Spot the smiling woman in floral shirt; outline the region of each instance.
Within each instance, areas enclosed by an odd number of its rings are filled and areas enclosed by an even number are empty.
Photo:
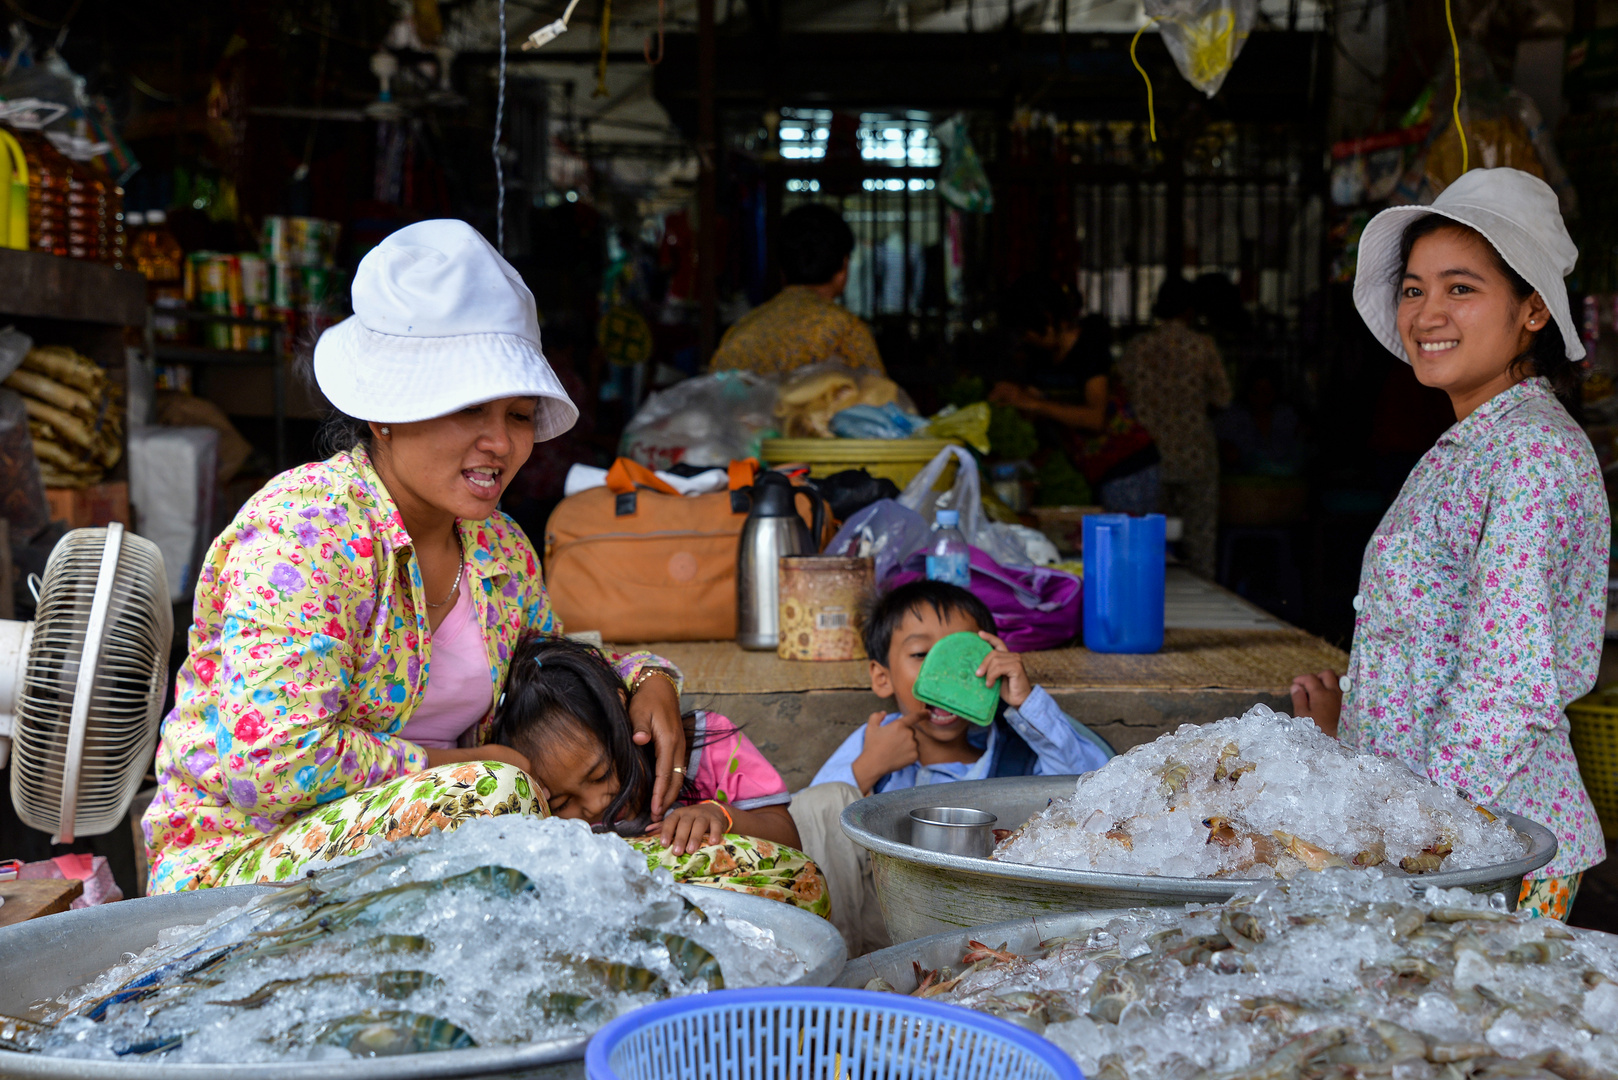
[[[293,877],[311,864],[353,854],[374,840],[452,827],[469,817],[510,812],[546,813],[529,761],[510,748],[485,744],[512,650],[523,632],[561,633],[529,541],[495,507],[535,443],[569,429],[578,414],[542,355],[533,297],[494,249],[463,221],[429,221],[396,232],[363,259],[353,286],[356,315],[324,333],[315,351],[316,376],[324,393],[347,418],[347,452],[279,475],[252,499],[210,548],[197,588],[189,652],[177,679],[175,708],[163,723],[157,761],[159,792],[143,818],[154,892]],[[639,742],[655,742],[658,811],[677,795],[676,770],[686,755],[675,674],[647,653],[617,662],[633,690],[629,706]]]
[[[1584,356],[1562,281],[1578,257],[1547,184],[1515,169],[1478,169],[1459,178],[1430,206],[1384,210],[1362,234],[1355,297],[1363,318],[1390,350],[1412,362],[1419,381],[1447,391],[1458,419],[1412,472],[1366,548],[1348,673],[1301,676],[1293,686],[1294,709],[1352,746],[1401,759],[1417,771],[1474,799],[1542,822],[1556,834],[1556,858],[1522,886],[1518,905],[1534,914],[1566,918],[1584,870],[1605,859],[1604,840],[1572,754],[1564,708],[1591,688],[1600,666],[1611,524],[1602,475],[1590,442],[1554,395],[1577,386],[1575,362]]]

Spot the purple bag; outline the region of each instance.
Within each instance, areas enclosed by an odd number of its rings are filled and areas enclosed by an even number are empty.
[[[1044,567],[1007,567],[997,563],[977,547],[970,547],[971,591],[988,606],[996,621],[1000,637],[1012,652],[1025,652],[1056,648],[1068,644],[1079,635],[1082,623],[1082,584],[1079,578],[1067,572]],[[910,556],[890,577],[880,583],[885,591],[925,577],[925,551]]]

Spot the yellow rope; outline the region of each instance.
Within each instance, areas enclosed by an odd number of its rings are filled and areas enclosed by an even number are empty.
[[[1152,85],[1149,76],[1139,62],[1136,56],[1136,46],[1143,32],[1155,23],[1159,17],[1154,17],[1138,29],[1132,40],[1130,48],[1130,56],[1132,63],[1143,79],[1146,85],[1150,141],[1156,142],[1155,127],[1155,114]]]
[[[1452,105],[1453,121],[1461,142],[1462,158],[1462,174],[1469,170],[1469,154],[1466,134],[1461,120],[1460,107],[1462,91],[1461,60],[1451,7],[1451,0],[1445,0],[1445,10],[1454,61],[1455,90]]]

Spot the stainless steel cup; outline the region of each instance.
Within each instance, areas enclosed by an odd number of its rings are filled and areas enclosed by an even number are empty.
[[[997,820],[996,815],[976,809],[953,807],[924,807],[910,811],[911,845],[942,853],[987,859],[993,847],[993,828]]]

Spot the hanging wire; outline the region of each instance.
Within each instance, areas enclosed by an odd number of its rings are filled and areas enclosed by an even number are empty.
[[[663,61],[665,53],[664,39],[665,31],[665,0],[658,0],[658,10],[656,34],[658,50],[655,60],[651,54],[651,38],[649,34],[643,45],[643,55],[648,65],[655,67]]]
[[[1469,154],[1466,133],[1462,124],[1460,110],[1462,91],[1461,61],[1457,37],[1452,13],[1451,0],[1445,0],[1445,11],[1454,61],[1455,90],[1452,105],[1453,121],[1460,139],[1462,155],[1462,174],[1469,170]]]
[[[1130,60],[1145,82],[1146,86],[1150,141],[1156,143],[1155,122],[1155,111],[1152,84],[1148,74],[1139,62],[1136,55],[1136,47],[1140,38],[1144,32],[1158,21],[1160,16],[1152,18],[1138,29],[1131,42],[1130,49]]]
[[[503,116],[506,92],[507,57],[506,0],[499,0],[499,43],[497,105],[494,135],[491,149],[497,184],[497,248],[503,256],[505,225],[504,215],[505,191],[501,146],[503,127]]]

